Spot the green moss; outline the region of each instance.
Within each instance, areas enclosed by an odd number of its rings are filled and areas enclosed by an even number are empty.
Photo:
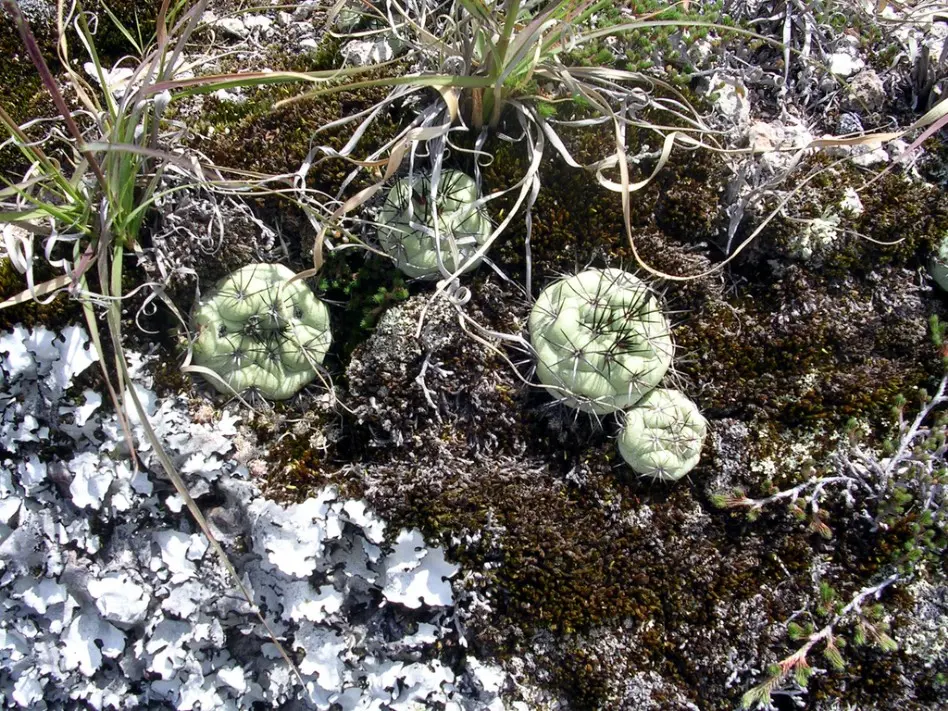
[[[33,119],[59,116],[58,112],[43,85],[38,72],[26,52],[19,33],[5,12],[0,12],[0,84],[0,103],[16,123],[21,124]],[[98,2],[87,2],[85,7],[92,10],[99,16],[94,37],[96,51],[102,63],[108,66],[127,55],[134,55],[136,50],[103,10]],[[155,34],[156,17],[160,2],[142,3],[135,0],[113,0],[107,4],[115,16],[144,45]],[[57,51],[57,38],[54,19],[49,22],[34,22],[31,27],[43,56],[55,76],[62,70]],[[11,147],[0,149],[0,175],[11,180],[18,180],[29,164],[19,151]],[[72,56],[82,63],[88,59],[74,29],[70,24],[67,37]],[[42,136],[49,127],[27,132],[32,136]],[[3,140],[8,135],[4,129],[0,129]]]
[[[0,104],[16,123],[21,124],[32,118],[49,115],[48,109],[52,109],[52,103],[43,101],[44,93],[39,75],[23,48],[22,40],[4,11],[0,16],[0,55],[3,59],[0,63]],[[11,180],[18,180],[30,164],[15,147],[8,146],[0,149],[0,175]],[[0,127],[0,142],[8,137],[6,129]]]
[[[203,120],[195,126],[195,133],[209,137],[202,144],[202,148],[223,168],[235,168],[279,175],[297,171],[314,145],[326,145],[337,151],[346,144],[357,124],[349,124],[333,130],[316,133],[328,123],[372,107],[387,96],[389,90],[381,86],[307,99],[279,108],[275,106],[277,102],[298,96],[308,90],[308,86],[292,84],[257,88],[248,92],[246,100],[238,104],[205,96],[202,110]],[[270,62],[273,69],[299,72],[323,70],[337,66],[340,60],[337,42],[328,42],[315,51],[302,56],[275,55]],[[308,181],[310,187],[334,195],[353,166],[342,159],[330,159],[322,162],[311,171]],[[358,157],[367,154],[394,136],[399,127],[392,116],[383,112],[365,133],[357,150]],[[397,64],[360,78],[367,80],[397,75],[405,69]]]
[[[885,265],[914,268],[926,263],[935,246],[948,229],[948,195],[938,187],[910,180],[892,171],[873,179],[873,184],[864,190],[868,176],[853,166],[828,169],[829,159],[823,156],[812,159],[806,170],[826,169],[790,204],[793,216],[799,219],[819,218],[826,210],[837,213],[847,188],[857,189],[864,211],[857,217],[843,215],[836,237],[828,247],[815,249],[815,259],[805,262],[807,268],[831,277],[843,277],[854,274],[865,275]],[[773,245],[786,258],[796,260],[793,244],[805,226],[782,217],[777,217],[760,239],[764,248]]]
[[[18,324],[31,328],[42,325],[51,330],[56,330],[81,321],[83,317],[80,304],[65,293],[61,293],[49,303],[44,305],[34,301],[28,301],[19,305],[0,310],[0,330],[8,330]],[[16,271],[8,259],[4,258],[0,261],[0,302],[27,290],[26,278]],[[39,260],[35,266],[36,284],[57,276],[50,268],[43,266]]]

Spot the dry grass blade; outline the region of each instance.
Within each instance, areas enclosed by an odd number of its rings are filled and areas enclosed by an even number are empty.
[[[0,310],[11,307],[31,301],[35,301],[42,303],[41,298],[50,294],[54,294],[72,283],[72,279],[66,275],[62,275],[41,283],[31,288],[25,290],[0,302]]]

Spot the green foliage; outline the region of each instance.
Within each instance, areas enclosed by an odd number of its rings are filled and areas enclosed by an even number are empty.
[[[342,310],[334,325],[335,340],[339,347],[341,360],[347,361],[353,350],[366,339],[383,313],[393,304],[406,300],[410,294],[403,275],[392,267],[388,260],[372,257],[365,258],[349,250],[330,254],[320,274],[319,291],[331,302],[340,302]]]
[[[839,648],[828,643],[823,650],[823,655],[834,670],[841,671],[846,668],[846,663],[842,654],[840,654]]]

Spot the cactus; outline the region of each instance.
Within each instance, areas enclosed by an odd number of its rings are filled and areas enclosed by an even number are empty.
[[[411,278],[434,279],[441,277],[438,256],[440,250],[441,263],[448,272],[454,272],[459,266],[466,264],[465,271],[474,267],[478,261],[467,263],[491,233],[491,226],[483,206],[472,207],[478,196],[474,180],[461,171],[446,170],[441,173],[437,193],[437,242],[435,235],[435,211],[431,209],[430,198],[431,186],[430,177],[425,175],[411,175],[400,180],[390,189],[380,214],[378,236],[383,250],[394,258],[399,269]]]
[[[707,423],[693,402],[677,390],[659,388],[653,390],[625,415],[625,423],[618,439],[619,452],[625,461],[639,474],[667,481],[675,481],[683,477],[698,463],[707,430]]]
[[[946,233],[939,243],[936,251],[932,256],[929,265],[929,272],[936,284],[944,291],[948,291],[948,233]]]
[[[603,414],[631,407],[659,383],[671,365],[673,348],[669,327],[655,296],[646,284],[630,273],[617,269],[591,269],[556,282],[544,289],[533,308],[529,320],[530,337],[538,358],[537,371],[540,380],[552,394],[566,404],[586,412]]]
[[[295,274],[285,266],[277,264],[251,264],[240,269],[221,280],[209,295],[195,306],[193,322],[197,335],[193,345],[193,364],[213,370],[223,382],[207,378],[219,391],[229,394],[253,388],[269,399],[282,400],[292,396],[316,377],[316,368],[323,360],[331,342],[328,309],[302,281],[287,283]]]

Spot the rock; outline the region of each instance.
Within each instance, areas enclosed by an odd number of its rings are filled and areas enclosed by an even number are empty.
[[[805,147],[813,140],[813,135],[802,125],[786,125],[778,121],[770,123],[756,120],[748,129],[748,145],[756,153],[762,154],[759,158],[761,164],[772,173],[776,173],[786,168],[793,159],[795,150]]]
[[[862,59],[855,55],[855,50],[849,51],[842,51],[831,54],[827,58],[827,64],[831,73],[838,76],[848,77],[860,71],[866,64]]]
[[[264,34],[268,34],[273,24],[273,20],[265,15],[251,15],[244,18],[243,22],[245,27],[249,30],[259,29]]]
[[[233,17],[225,17],[217,20],[214,25],[229,34],[242,39],[246,38],[249,34],[249,30],[239,18]]]
[[[728,119],[737,126],[744,126],[749,122],[750,114],[750,103],[746,86],[739,79],[719,74],[714,74],[709,81],[708,94],[716,97],[713,101],[713,105],[718,113]]]
[[[394,48],[388,40],[382,39],[377,41],[361,40],[354,40],[346,44],[342,49],[342,53],[348,62],[356,66],[363,66],[388,61],[394,57]]]
[[[854,134],[859,135],[863,133],[863,127],[858,115],[851,113],[843,113],[840,117],[836,132],[841,135]]]
[[[842,102],[842,109],[849,111],[871,113],[883,110],[886,98],[885,90],[881,78],[873,69],[866,69],[853,76],[848,85],[848,90]]]
[[[863,167],[868,167],[888,163],[890,159],[889,154],[881,147],[873,148],[869,146],[863,147],[858,146],[854,148],[853,154],[851,159],[854,164]]]
[[[749,146],[755,153],[762,152],[770,152],[778,149],[784,141],[785,137],[785,132],[782,126],[761,121],[756,121],[748,128],[748,140]]]

